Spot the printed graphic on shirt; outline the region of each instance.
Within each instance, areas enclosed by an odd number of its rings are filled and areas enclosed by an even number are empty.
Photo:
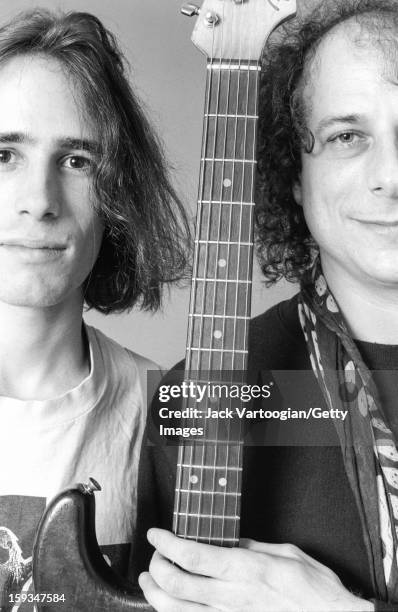
[[[22,605],[18,606],[14,604],[16,594],[28,591],[31,583],[32,550],[36,529],[46,505],[46,500],[42,498],[19,496],[0,496],[0,610],[6,612],[24,612]]]
[[[23,496],[0,496],[0,612],[32,612],[34,608],[33,603],[21,601],[18,596],[27,593],[33,593],[32,576],[32,550],[37,527],[46,506],[46,498]],[[101,547],[105,559],[119,574],[126,575],[127,572],[130,544],[115,544]]]

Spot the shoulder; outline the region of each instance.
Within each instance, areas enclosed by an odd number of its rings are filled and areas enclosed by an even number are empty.
[[[101,371],[106,378],[108,387],[107,394],[111,394],[117,402],[118,407],[126,406],[129,411],[135,406],[146,413],[147,401],[151,393],[155,391],[161,379],[163,373],[161,367],[151,360],[129,349],[125,348],[96,328],[86,325],[86,329],[90,346],[90,351],[94,369]]]
[[[149,359],[131,350],[124,347],[98,329],[90,325],[86,325],[87,332],[90,344],[94,341],[97,345],[104,359],[108,359],[114,361],[120,367],[128,367],[129,369],[132,367],[140,373],[145,372],[148,370],[154,370],[161,371],[161,367],[156,363]]]
[[[250,323],[249,342],[249,368],[272,369],[306,369],[310,367],[306,346],[298,315],[298,293],[290,299],[283,301],[275,305],[260,315],[252,319]]]

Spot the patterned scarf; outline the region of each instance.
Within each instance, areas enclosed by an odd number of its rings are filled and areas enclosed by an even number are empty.
[[[358,506],[366,548],[368,553],[374,588],[379,599],[398,602],[398,454],[394,437],[385,419],[374,381],[347,329],[338,307],[327,285],[318,260],[312,276],[313,281],[303,286],[299,303],[299,317],[307,345],[313,370],[329,408],[348,410],[348,416],[345,420],[333,419],[340,442],[347,475]]]

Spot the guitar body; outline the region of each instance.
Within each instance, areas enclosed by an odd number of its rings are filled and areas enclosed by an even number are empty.
[[[37,532],[33,558],[33,576],[36,594],[46,593],[64,595],[66,601],[43,603],[37,603],[38,609],[47,612],[64,610],[80,612],[126,612],[134,610],[153,611],[140,592],[114,572],[106,562],[99,548],[95,533],[95,499],[93,493],[88,487],[77,485],[76,487],[65,490],[52,500],[45,512]]]
[[[184,382],[197,388],[204,384],[237,386],[246,384],[248,331],[251,309],[251,280],[253,248],[254,201],[260,60],[263,43],[276,26],[295,12],[295,0],[204,0],[192,37],[194,44],[207,56],[207,79],[192,285]],[[79,611],[126,612],[133,609],[152,610],[138,592],[114,573],[103,560],[95,537],[93,486],[80,485],[61,494],[52,501],[42,519],[34,545],[33,579],[36,593],[65,594],[65,603],[38,603],[38,609],[48,612],[63,609]],[[186,439],[179,445],[172,530],[177,536],[220,546],[239,546],[239,532],[243,442],[244,432],[231,420],[217,417],[206,419],[203,437]],[[215,413],[236,407],[237,401],[228,393],[225,402],[207,398],[201,409]],[[204,425],[204,419],[184,419],[183,426],[195,429]],[[193,409],[198,405],[191,399],[184,402],[183,408]],[[185,12],[195,13],[191,5],[187,5]]]

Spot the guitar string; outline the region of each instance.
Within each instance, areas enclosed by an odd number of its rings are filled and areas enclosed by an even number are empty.
[[[248,247],[247,260],[246,278],[251,280],[250,287],[248,283],[246,290],[246,303],[245,314],[248,315],[251,311],[252,272],[252,260],[254,253],[254,243],[252,247]],[[252,205],[250,209],[249,222],[249,231],[250,241],[254,241],[254,230],[253,226],[254,220],[254,199],[256,164],[252,162],[251,167],[251,182],[250,189]],[[252,115],[257,118],[258,108],[258,87],[260,75],[258,68],[260,67],[260,61],[256,61],[255,65],[257,70],[251,72],[248,67],[248,86],[250,78],[254,78],[254,107]],[[257,124],[257,119],[250,119],[250,122],[253,122],[253,144],[251,154],[251,159],[254,160],[257,154],[257,150],[256,146],[257,140],[256,128]],[[244,320],[244,349],[248,351],[249,347],[246,344],[249,338],[249,321],[246,317]],[[240,517],[240,501],[237,495],[235,502],[235,515]],[[238,465],[242,464],[241,454],[243,451],[243,443],[238,448]],[[247,127],[248,115],[251,109],[247,108],[245,123],[245,130]],[[241,471],[239,476],[241,486],[242,474]],[[247,368],[248,366],[248,352],[247,353]],[[246,145],[246,133],[245,135],[245,147]],[[240,435],[241,433],[241,422],[240,424]],[[249,96],[246,101],[249,102]],[[242,486],[237,489],[240,490]],[[251,91],[251,87],[248,89]]]
[[[224,295],[221,301],[223,311],[221,335],[220,371],[222,374],[220,378],[222,382],[226,381],[229,389],[230,380],[226,379],[226,371],[230,369],[231,365],[227,359],[229,352],[227,345],[227,322],[229,282],[231,266],[231,240],[232,220],[231,213],[233,205],[224,203],[224,199],[233,202],[234,184],[234,171],[231,167],[231,162],[224,160],[234,158],[234,154],[230,155],[227,150],[227,144],[230,133],[230,124],[231,104],[234,96],[233,79],[231,84],[233,56],[230,52],[228,60],[228,68],[222,71],[228,78],[227,94],[225,100],[225,120],[223,151],[223,162],[220,186],[220,205],[221,217],[224,226],[227,231],[227,236],[223,238],[221,225],[219,229],[220,238],[227,241],[227,245],[223,245],[223,250],[227,265],[223,268],[225,282],[223,288],[221,283],[219,289],[220,296]],[[218,420],[217,443],[215,450],[215,461],[218,467],[223,464],[222,457],[224,453],[227,469],[228,463],[229,435],[230,422],[228,418]],[[222,517],[221,521],[217,519],[219,529],[217,533],[221,545],[224,545],[225,504],[228,479],[228,469],[223,475],[221,471],[218,475],[216,500],[221,502],[222,512],[217,509],[217,515]],[[235,6],[230,24],[229,41],[233,41],[233,33],[236,28],[233,16],[237,14]],[[230,400],[229,396],[224,399],[226,409]],[[224,185],[225,176],[229,179],[230,185]],[[222,497],[218,494],[222,485],[224,494]],[[220,477],[225,477],[225,484],[221,484]],[[223,433],[220,435],[221,428]]]
[[[231,53],[229,60],[229,65],[228,69],[229,79],[233,79],[235,91],[232,92],[230,109],[229,98],[227,102],[226,119],[227,122],[232,119],[233,123],[233,148],[229,158],[233,160],[230,164],[230,170],[231,174],[229,178],[231,182],[229,199],[231,202],[235,201],[235,159],[237,156],[236,148],[237,134],[237,119],[239,99],[239,80],[236,82],[236,76],[239,79],[239,71],[232,71],[232,62],[233,58]],[[227,494],[229,486],[229,473],[228,469],[229,459],[230,431],[231,425],[230,420],[226,419],[225,423],[227,436],[223,447],[225,468],[224,475],[225,482],[224,487],[224,494],[222,497],[222,512],[220,513],[222,517],[221,528],[221,545],[225,544],[226,506]],[[234,262],[231,262],[231,246],[232,216],[233,204],[229,204],[228,223],[228,232],[227,257],[226,278],[229,279],[233,277],[232,271]],[[231,356],[229,366],[231,373],[227,378],[227,368],[225,368],[225,375],[227,379],[227,383],[231,384],[231,380],[234,363],[234,340],[232,337]],[[229,283],[226,281],[224,291],[224,322],[225,324],[228,305],[228,299]],[[236,11],[236,6],[231,21],[231,32],[236,26],[234,18]],[[223,341],[222,348],[225,348],[225,326],[224,324],[223,335]],[[227,408],[230,403],[229,396],[225,401]],[[235,118],[229,116],[234,114]],[[227,353],[222,352],[223,356]]]
[[[224,536],[226,500],[227,499],[226,492],[229,485],[228,464],[230,421],[226,420],[225,422],[228,433],[227,440],[223,440],[223,444],[222,448],[225,455],[225,475],[224,494],[222,498],[222,512],[221,514],[223,518],[221,524],[221,545],[225,544]],[[233,204],[229,204],[228,222],[227,253],[226,259],[227,263],[225,274],[226,279],[230,280],[231,260],[231,248],[232,214]],[[224,311],[222,343],[222,348],[225,349],[226,337],[226,317],[228,306],[228,297],[229,283],[226,281],[224,289]],[[234,177],[235,175],[234,162],[232,162],[232,168],[230,163],[231,171],[231,175],[229,179],[231,183],[229,190],[230,195],[228,199],[232,203],[234,200]],[[230,115],[233,109],[230,108],[230,100],[228,95],[227,101],[226,116],[226,125],[230,123]],[[228,76],[229,84],[233,78],[232,67],[232,50],[229,59]],[[233,32],[235,27],[234,18],[231,18],[231,32]],[[227,157],[234,159],[236,155],[235,146],[233,153]],[[230,397],[228,397],[225,402],[227,409],[230,402]],[[232,91],[231,100],[234,97],[233,86]],[[222,369],[228,370],[223,363]],[[236,15],[236,6],[232,16]],[[232,34],[229,40],[233,40]],[[223,352],[222,355],[226,355],[227,353]],[[236,123],[234,127],[236,133]],[[228,385],[231,382],[227,380]],[[231,361],[230,367],[233,366]],[[233,354],[231,351],[231,359]]]
[[[213,141],[212,146],[213,152],[211,166],[211,182],[209,194],[207,233],[208,241],[211,236],[211,228],[212,208],[214,185],[217,177],[215,163],[216,154],[217,116],[213,122]],[[206,440],[201,447],[202,450],[200,482],[198,500],[197,536],[202,533],[201,526],[202,517],[201,515],[203,496],[203,482],[206,481],[207,472],[203,467],[208,464],[205,460],[205,455],[207,447]],[[208,279],[208,269],[211,262],[210,243],[206,242],[206,257],[203,278]],[[218,71],[218,77],[216,81],[216,116],[218,111],[220,95],[221,79],[220,71]],[[215,35],[214,35],[216,24],[213,24],[213,38],[211,70],[213,74],[212,78],[214,78],[214,73],[213,64],[215,59]],[[211,368],[212,353],[208,350],[208,359],[206,364],[209,371]],[[203,367],[205,361],[203,353],[200,371],[203,379],[202,372],[206,370]],[[204,281],[207,292],[209,285]],[[213,99],[213,87],[210,94]],[[203,346],[203,339],[202,337],[200,346]],[[214,313],[214,302],[211,312]],[[207,407],[207,399],[206,401],[206,409]],[[213,291],[216,291],[214,286]]]
[[[252,103],[251,95],[252,91],[251,83],[252,71],[250,70],[252,54],[251,44],[252,40],[250,37],[249,46],[249,50],[246,77],[247,81],[246,88],[246,104],[244,124],[243,151],[243,160],[248,157],[247,145],[248,119],[250,113],[249,102]],[[240,214],[240,239],[242,238],[243,228],[242,220],[244,207],[243,202],[249,200],[246,196],[245,189],[246,185],[245,176],[247,166],[245,163],[242,172],[242,184]],[[251,283],[245,284],[245,317],[249,316],[251,311]],[[251,266],[252,248],[248,245],[245,249],[247,261],[245,279],[251,280]],[[237,465],[241,467],[242,461],[241,453],[243,447],[242,424],[241,419],[239,422],[239,440],[242,441],[237,448]],[[245,209],[246,216],[249,209],[249,236],[247,237],[243,236],[243,242],[253,240],[252,225],[253,210],[252,206],[248,209]],[[251,177],[250,192],[250,202],[254,201],[254,171],[255,165],[252,161],[250,164]],[[249,323],[247,318],[244,318],[243,350],[248,350],[247,342],[248,340],[248,327]],[[240,516],[240,501],[237,494],[235,500],[235,516]],[[246,371],[248,366],[248,353],[243,355],[242,371]],[[237,492],[241,489],[242,472],[237,472]],[[238,539],[239,523],[239,518],[234,523],[234,538]],[[255,136],[253,132],[253,148],[250,159],[255,160]],[[238,279],[240,275],[240,259],[241,249],[239,249],[238,274]],[[254,94],[255,106],[257,90],[255,90]],[[249,122],[256,122],[252,118]]]
[[[230,115],[235,115],[234,122],[233,154],[229,156],[232,160],[231,174],[230,199],[231,203],[235,201],[235,160],[237,157],[237,138],[238,118],[240,95],[240,74],[241,52],[241,40],[239,37],[238,70],[232,72],[232,54],[229,59],[228,75],[230,80],[233,75],[236,86],[235,109],[229,107],[229,96],[227,101],[226,120],[227,122]],[[230,461],[229,457],[231,441],[231,421],[228,417],[225,422],[225,428],[228,434],[227,437],[223,436],[223,444],[221,447],[225,455],[225,473],[224,494],[222,500],[222,505],[223,509],[221,514],[222,518],[221,527],[221,544],[225,544],[226,510],[227,493],[228,495],[230,487],[228,468]],[[232,216],[233,204],[229,204],[228,226],[227,263],[226,278],[233,280],[233,266],[231,266],[231,247],[230,243],[232,235]],[[222,348],[225,349],[225,326],[228,301],[228,284],[226,281],[224,289],[224,320],[222,340]],[[228,383],[232,384],[235,356],[235,336],[232,337],[231,358],[229,365],[230,373]],[[237,28],[233,18],[231,21],[231,31]],[[224,366],[223,359],[226,354],[223,350],[221,359]],[[226,401],[227,407],[230,402],[230,396]],[[236,301],[235,303],[235,316],[237,313]],[[237,11],[235,11],[233,16],[237,15]],[[238,28],[240,35],[242,29]]]
[[[239,299],[240,293],[239,274],[241,253],[242,247],[241,243],[242,225],[242,216],[245,169],[246,164],[241,162],[241,177],[239,189],[241,196],[241,203],[239,211],[239,228],[235,275],[236,286],[235,289],[235,316],[233,322],[233,343],[232,364],[232,372],[234,372],[237,364],[239,369],[242,369],[242,362],[236,363],[237,356],[236,349],[236,342],[237,344],[236,331]],[[244,134],[243,143],[238,143],[238,129],[240,110],[239,106],[244,100],[244,95],[242,101],[241,85],[242,75],[244,75],[242,68],[242,28],[239,28],[239,42],[238,65],[238,70],[237,74],[238,82],[236,104],[236,111],[234,141],[234,152],[235,158],[238,154],[237,146],[241,145],[242,154],[239,152],[239,159],[245,159],[246,143],[246,133]],[[241,424],[239,420],[238,435],[236,437],[236,429],[234,429],[234,439],[231,446],[230,438],[228,441],[227,454],[226,460],[228,464],[231,460],[229,457],[230,448],[235,454],[236,439],[240,439],[241,435]],[[234,540],[237,538],[238,519],[234,518],[232,523]],[[234,477],[234,481],[239,479],[239,471],[235,470],[227,479]],[[238,482],[234,482],[229,488],[230,491],[238,492],[236,486]],[[246,88],[246,107],[247,105],[248,88]],[[230,427],[228,433],[228,439],[230,436]],[[245,292],[249,288],[245,285]],[[225,501],[224,503],[224,513],[225,511]],[[237,467],[240,467],[238,462]],[[235,511],[235,518],[237,516]]]
[[[216,140],[219,102],[220,94],[220,77],[221,70],[218,70],[218,78],[216,79],[216,116],[214,121],[213,140],[212,146],[213,154],[211,157],[211,177],[209,189],[209,197],[205,199],[209,202],[206,233],[207,238],[205,248],[205,257],[202,278],[207,279],[208,273],[209,261],[211,264],[210,249],[209,243],[211,232],[211,213],[212,215],[211,203],[213,200],[213,194],[215,178]],[[201,514],[201,509],[204,489],[203,482],[206,471],[204,470],[206,449],[207,445],[203,440],[201,444],[202,453],[201,460],[197,462],[200,472],[198,492],[196,496],[198,502],[197,515],[197,529],[196,537],[198,538],[200,532]],[[210,71],[211,75],[209,93],[209,102],[213,103],[213,83],[214,71],[213,67],[215,59],[215,30],[216,24],[213,24],[212,48],[211,52]],[[202,315],[207,302],[206,295],[208,284],[205,279],[203,282]],[[200,359],[198,372],[201,379],[203,378],[202,373],[206,371],[203,367],[205,359],[203,354],[199,350]],[[204,320],[202,316],[199,348],[203,346]],[[211,368],[212,351],[208,351],[208,358],[206,364],[209,372]],[[206,154],[201,158],[209,158],[206,146]],[[215,305],[213,295],[213,307],[212,311],[214,314]],[[212,287],[215,295],[216,287]],[[204,165],[210,162],[203,161]],[[206,409],[208,404],[206,398]],[[198,445],[192,447],[197,449]]]
[[[218,236],[216,250],[214,277],[216,281],[225,276],[229,260],[226,257],[226,264],[225,268],[219,267],[218,263],[223,253],[224,246],[221,247],[222,237],[223,215],[223,189],[225,174],[226,142],[227,136],[227,117],[224,118],[224,132],[220,144],[220,149],[222,149],[219,185],[219,193],[217,194],[218,210],[218,223],[217,232]],[[213,458],[211,506],[208,541],[212,541],[214,524],[214,506],[218,497],[216,491],[218,487],[217,477],[218,465],[219,465],[218,454],[220,448],[219,440],[220,421],[218,417],[215,422],[211,420],[212,424],[213,433],[211,437],[214,441],[209,446],[208,450],[213,453]],[[224,40],[225,26],[225,6],[223,6],[222,19],[221,47],[219,71],[220,73],[220,79],[223,79],[224,104],[225,108],[220,108],[220,99],[217,105],[217,124],[223,123],[218,116],[221,114],[227,115],[229,94],[230,90],[230,81],[229,74],[225,70],[221,68],[225,54]],[[216,319],[214,317],[211,332],[211,346],[215,349],[215,340],[217,340],[217,345],[221,344],[222,349],[225,330],[224,329],[224,318],[222,318],[221,333],[220,339],[214,337],[214,327]],[[213,356],[218,358],[216,365],[213,360],[213,368],[217,367],[217,371],[221,374],[223,366],[224,352],[211,351]],[[220,290],[222,286],[220,282],[215,282],[215,300],[219,307],[222,306],[221,294]],[[218,398],[217,405],[217,410],[220,409],[220,398]],[[229,78],[225,84],[225,78],[226,74]],[[221,376],[217,376],[217,381],[221,381]],[[217,129],[217,133],[222,134],[221,130]],[[220,275],[220,270],[223,271],[224,276]],[[227,32],[227,40],[231,39]],[[221,320],[217,319],[217,324]]]
[[[204,194],[206,187],[204,158],[207,148],[211,91],[213,71],[206,68],[206,91],[204,107],[205,111],[204,116],[201,153],[198,209],[195,234],[196,238],[195,258],[193,266],[193,279],[191,289],[191,304],[190,308],[191,314],[195,314],[198,297],[198,284],[200,255],[199,251],[200,245],[199,241],[203,218],[203,200],[209,199]],[[184,529],[179,529],[180,533],[184,532],[186,538],[188,530],[188,515],[191,504],[192,476],[192,465],[194,465],[194,451],[193,442],[189,445],[183,442],[179,446],[179,474],[177,491],[176,512],[175,519],[180,522],[180,515],[185,514],[185,522]],[[202,335],[203,316],[197,317],[192,316],[189,334],[187,340],[187,362],[185,368],[185,379],[191,378],[192,368],[192,347],[196,334],[198,338],[199,346]],[[185,491],[185,513],[181,512],[181,499],[180,492],[183,473],[188,481],[184,484]],[[205,287],[203,284],[203,293],[201,302],[201,310],[202,316],[205,308]],[[196,366],[199,371],[200,352],[198,351]],[[210,58],[210,63],[213,63],[213,49]],[[197,318],[200,318],[199,331],[197,327]],[[214,47],[214,29],[213,31],[212,50]],[[190,465],[189,470],[182,466]]]
[[[222,133],[222,122],[219,117],[224,109],[220,108],[221,102],[226,103],[218,95],[216,113],[214,118],[215,138],[215,155],[217,159],[222,159],[218,185],[219,192],[212,202],[213,207],[218,203],[218,211],[214,216],[217,220],[216,228],[217,236],[216,244],[213,248],[213,267],[212,276],[214,280],[213,288],[213,315],[216,314],[219,295],[219,285],[218,280],[220,280],[219,269],[222,224],[222,199],[223,183],[225,171],[226,141],[227,118],[224,119],[224,139],[217,143],[217,135]],[[205,464],[210,466],[211,453],[213,453],[213,467],[211,474],[210,498],[209,525],[207,538],[208,542],[212,542],[214,507],[216,503],[216,475],[218,462],[219,420],[209,419],[208,427],[211,432],[210,439],[215,441],[205,444],[205,453],[208,457]],[[221,68],[224,55],[224,40],[225,6],[223,5],[220,28],[220,52],[218,72],[219,76],[219,84],[222,88],[227,103],[229,95],[230,81],[225,89],[225,71]],[[213,373],[222,369],[223,352],[218,352],[220,362],[215,365],[213,356],[217,356],[217,351],[209,351],[210,379],[214,379]],[[217,348],[215,344],[215,322],[220,320],[213,316],[210,322],[210,332],[209,345],[211,349]],[[209,398],[206,403],[206,408],[209,408],[209,402]],[[219,148],[220,154],[218,154],[216,143]],[[221,148],[224,153],[221,155]]]

